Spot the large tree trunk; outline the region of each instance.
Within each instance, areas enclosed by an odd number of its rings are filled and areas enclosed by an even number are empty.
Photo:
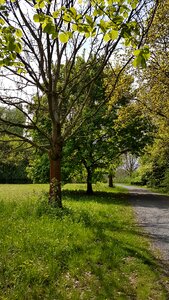
[[[88,195],[92,195],[93,194],[92,181],[92,169],[91,168],[87,168],[87,193]]]
[[[113,183],[113,175],[111,174],[108,175],[109,183],[109,187],[113,187],[114,186]]]
[[[49,153],[50,163],[50,182],[49,199],[49,203],[54,205],[54,206],[62,208],[61,186],[61,167],[62,147],[62,141],[60,129],[60,124],[56,124],[56,125],[57,126],[53,127],[52,144],[53,144]]]

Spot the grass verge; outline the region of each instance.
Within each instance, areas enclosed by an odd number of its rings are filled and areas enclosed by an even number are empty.
[[[65,185],[63,193],[64,210],[60,210],[47,205],[47,199],[44,192],[48,187],[44,185],[0,185],[0,229],[1,233],[0,244],[0,299],[23,300],[46,299],[59,300],[70,299],[77,300],[82,299],[115,300],[133,299],[143,300],[148,299],[159,300],[168,299],[167,293],[160,278],[162,274],[157,261],[150,249],[149,243],[135,223],[132,210],[123,189],[119,188],[113,189],[108,188],[103,185],[95,185],[95,195],[89,197],[83,192],[84,185]]]

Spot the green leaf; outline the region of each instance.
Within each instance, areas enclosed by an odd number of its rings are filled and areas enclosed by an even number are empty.
[[[128,47],[131,46],[131,39],[130,38],[126,38],[124,44],[124,45]]]
[[[93,13],[94,18],[95,17],[99,15],[99,12],[96,8]]]
[[[118,31],[114,30],[111,30],[111,31],[105,34],[104,37],[104,41],[107,42],[111,40],[114,40],[118,38]]]
[[[85,17],[88,24],[91,25],[93,24],[93,18],[92,20],[91,16],[87,15]]]
[[[86,38],[89,38],[90,37],[90,33],[88,32],[86,32],[85,35]]]
[[[112,40],[114,40],[118,38],[118,33],[119,35],[118,31],[114,30],[112,30],[112,32],[111,30],[109,34]]]
[[[147,60],[150,58],[150,51],[148,46],[146,46],[143,48],[143,52],[142,50],[144,58]]]
[[[42,25],[43,31],[44,32],[49,34],[53,34],[55,32],[55,28],[53,23],[50,22],[48,23],[45,24],[45,23]]]
[[[15,33],[17,37],[21,38],[22,36],[23,35],[21,30],[20,29],[16,29]]]
[[[9,56],[10,60],[12,60],[12,61],[16,59],[16,53],[12,52]]]
[[[44,8],[45,6],[45,1],[41,0],[37,0],[36,2],[37,2],[34,6],[35,9]]]
[[[11,39],[10,39],[7,45],[7,49],[10,51],[14,51],[15,49],[15,45],[16,47],[15,42],[15,40]]]
[[[131,6],[133,10],[134,9],[136,8],[138,4],[138,0],[128,0],[128,2]]]
[[[73,16],[74,17],[78,16],[77,15],[77,12],[75,8],[73,7],[72,6],[69,10]]]
[[[39,4],[39,8],[44,8],[45,6],[45,1],[41,1]]]
[[[82,20],[83,20],[83,18],[81,14],[78,14],[76,17],[76,21],[78,21],[78,22]]]
[[[141,58],[141,66],[142,68],[146,68],[146,61],[144,57],[142,55]]]
[[[136,56],[140,55],[141,51],[141,49],[138,49],[136,50],[132,53]]]
[[[52,15],[54,19],[55,18],[59,18],[58,17],[60,13],[60,11],[58,10],[56,11],[54,11]]]
[[[143,68],[147,67],[146,66],[146,60],[148,60],[150,56],[150,54],[149,47],[147,46],[143,47],[145,48],[139,49],[138,49],[133,52],[136,57],[133,62],[133,65],[136,67],[141,66]]]
[[[102,10],[98,8],[94,10],[93,15],[95,17],[100,16],[104,14],[103,10]]]
[[[34,22],[36,22],[43,23],[44,21],[49,22],[45,20],[51,19],[52,21],[52,17],[47,16],[47,17],[42,13],[39,14],[35,14],[33,17]]]
[[[23,71],[22,67],[21,69],[20,67],[17,71],[18,74],[21,74]]]
[[[73,31],[77,31],[78,30],[78,26],[76,24],[72,24],[72,29]]]
[[[0,19],[0,24],[3,25],[5,24],[5,22],[1,17]]]
[[[129,12],[125,11],[124,10],[123,17],[127,19],[128,17],[128,13]]]
[[[96,36],[96,29],[95,27],[92,31],[91,35],[92,37]]]
[[[140,56],[136,57],[133,61],[133,63],[132,63],[134,67],[138,67],[140,64],[141,63]]]
[[[139,67],[146,68],[146,61],[143,55],[139,54],[141,55],[139,55],[134,59],[133,64],[134,67]]]
[[[33,17],[34,22],[39,22],[40,19],[39,14],[35,14]]]
[[[63,43],[67,43],[69,39],[69,34],[64,32],[62,33],[60,33],[59,36],[59,40]]]
[[[54,31],[52,34],[52,39],[54,39],[58,38],[58,32]]]
[[[102,31],[105,32],[107,27],[106,22],[104,20],[100,20],[100,24],[99,25]]]
[[[121,16],[117,16],[113,18],[113,22],[118,25],[121,25],[123,22],[123,17]]]
[[[71,21],[71,18],[69,14],[67,13],[65,13],[63,17],[63,20],[68,23]]]
[[[109,34],[110,33],[106,33],[104,36],[104,41],[107,42],[111,40],[111,38]]]
[[[22,45],[20,43],[16,43],[15,46],[15,50],[18,54],[19,53],[22,51]]]

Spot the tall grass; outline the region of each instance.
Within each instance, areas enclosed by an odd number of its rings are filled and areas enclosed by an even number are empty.
[[[127,201],[127,197],[120,188],[110,189],[102,185],[95,185],[95,194],[90,197],[85,194],[82,185],[66,185],[63,192],[63,199],[64,209],[62,210],[47,205],[47,197],[44,192],[49,188],[44,185],[10,185],[6,186],[0,185],[0,228],[1,232],[0,245],[0,299],[7,299],[16,300],[23,299],[27,300],[42,299],[60,300],[69,299],[94,299],[98,300],[129,299],[136,299],[140,300],[151,299],[156,300],[168,299],[161,278],[162,272],[155,257],[150,250],[149,243],[135,223],[132,210]]]

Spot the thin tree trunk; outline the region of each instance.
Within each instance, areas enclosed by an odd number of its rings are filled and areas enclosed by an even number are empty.
[[[88,195],[92,195],[93,194],[92,181],[92,172],[91,168],[87,168],[87,193]]]
[[[113,187],[114,186],[113,183],[113,175],[111,174],[108,175],[109,181],[109,187]]]

